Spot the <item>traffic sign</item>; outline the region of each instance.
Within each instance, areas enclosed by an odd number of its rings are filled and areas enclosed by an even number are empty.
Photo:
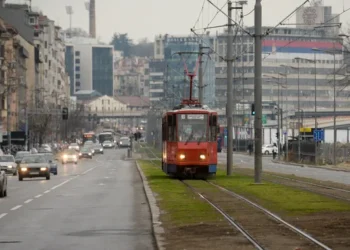
[[[267,121],[267,119],[266,115],[262,115],[262,124],[265,125],[266,125]]]
[[[314,129],[313,133],[314,141],[324,141],[324,129]]]
[[[227,136],[227,128],[224,128],[224,136]]]

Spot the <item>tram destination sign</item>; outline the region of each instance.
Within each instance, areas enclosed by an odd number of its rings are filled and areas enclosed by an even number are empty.
[[[184,115],[185,114],[181,115],[181,119],[184,120],[204,120],[205,115],[203,114],[192,114]]]

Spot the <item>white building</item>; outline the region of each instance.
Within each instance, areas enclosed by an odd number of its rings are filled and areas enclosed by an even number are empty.
[[[81,37],[75,37],[71,38],[66,38],[66,45],[67,49],[66,53],[71,53],[65,55],[70,57],[66,61],[66,66],[73,85],[71,88],[72,95],[76,92],[82,90],[95,90],[104,95],[113,96],[114,90],[114,73],[113,60],[114,62],[113,46],[99,43],[96,39]]]
[[[67,100],[70,94],[69,87],[69,80],[65,70],[65,47],[61,30],[61,28],[55,25],[54,21],[49,19],[41,13],[37,12],[31,12],[29,15],[29,24],[34,27],[34,43],[37,48],[39,48],[40,54],[40,58],[42,62],[39,66],[35,91],[36,93],[36,99],[52,106],[61,105],[63,100]]]
[[[122,111],[128,112],[129,110],[127,105],[119,101],[112,97],[105,95],[101,97],[99,97],[85,104],[90,112],[103,113],[108,113],[110,114],[114,112],[124,112]]]

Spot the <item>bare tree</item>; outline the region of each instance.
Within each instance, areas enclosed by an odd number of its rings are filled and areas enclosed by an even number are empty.
[[[45,138],[51,130],[50,128],[53,128],[53,126],[49,126],[52,124],[53,119],[53,115],[48,112],[43,112],[39,113],[35,113],[28,115],[29,127],[31,134],[31,141],[34,145],[34,143],[39,143],[40,147],[44,142]]]

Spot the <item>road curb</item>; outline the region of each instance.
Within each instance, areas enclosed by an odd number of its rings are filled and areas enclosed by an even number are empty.
[[[350,170],[345,169],[333,168],[329,167],[325,167],[309,165],[294,163],[288,163],[281,161],[272,160],[273,163],[275,163],[287,165],[303,167],[313,168],[318,169],[322,169],[334,171],[343,172],[350,172]]]
[[[163,246],[163,239],[162,235],[164,232],[164,230],[162,226],[159,218],[160,214],[160,210],[157,205],[156,203],[156,199],[150,187],[149,186],[147,179],[144,174],[137,161],[136,160],[136,165],[139,173],[141,177],[143,185],[143,187],[148,203],[149,208],[151,212],[152,228],[153,235],[155,240],[156,246],[158,250],[166,250]]]

